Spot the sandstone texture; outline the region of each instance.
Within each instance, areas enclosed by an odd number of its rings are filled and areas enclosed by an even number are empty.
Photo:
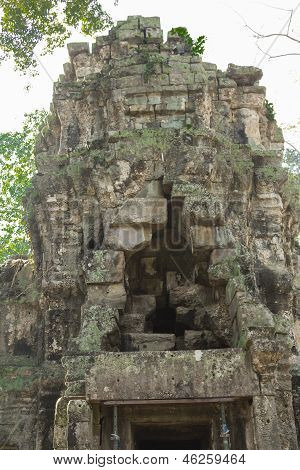
[[[25,207],[32,241],[34,260],[11,259],[0,268],[0,447],[7,449],[110,449],[116,443],[111,439],[113,415],[118,407],[120,447],[126,449],[140,448],[154,430],[169,425],[170,435],[203,435],[202,448],[219,449],[225,444],[219,427],[223,407],[230,434],[231,449],[298,449],[299,443],[300,396],[300,299],[299,249],[296,239],[300,224],[281,188],[286,178],[282,166],[283,136],[275,121],[269,121],[264,103],[266,90],[258,84],[263,72],[256,68],[230,64],[225,72],[195,56],[181,38],[170,34],[164,43],[159,18],[131,17],[117,24],[107,36],[98,37],[94,44],[76,43],[68,45],[70,60],[55,86],[50,117],[36,144],[37,173]],[[216,436],[208,443],[205,435]]]

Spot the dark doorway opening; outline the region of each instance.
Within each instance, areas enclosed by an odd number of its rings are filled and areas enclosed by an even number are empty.
[[[135,449],[142,450],[207,450],[212,448],[211,443],[211,434],[209,425],[188,426],[184,425],[155,425],[134,426],[134,435]]]

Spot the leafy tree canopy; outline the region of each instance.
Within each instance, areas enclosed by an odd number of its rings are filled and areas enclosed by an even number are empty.
[[[52,53],[56,47],[62,47],[74,28],[79,30],[86,35],[92,35],[109,27],[112,23],[110,16],[104,11],[99,0],[0,0],[0,40],[1,60],[12,56],[18,69],[24,71],[35,68],[37,63],[34,52],[35,47],[43,43],[43,54]]]
[[[13,254],[26,255],[30,252],[30,245],[25,223],[24,218],[23,199],[27,191],[31,184],[31,179],[35,171],[34,150],[35,140],[45,120],[47,113],[44,111],[36,111],[25,116],[25,120],[22,128],[20,132],[12,132],[0,133],[0,172],[1,176],[0,181],[0,263]]]

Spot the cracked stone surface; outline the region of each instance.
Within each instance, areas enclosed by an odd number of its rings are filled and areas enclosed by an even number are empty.
[[[268,120],[264,103],[266,91],[259,83],[263,72],[257,68],[229,64],[227,72],[193,55],[182,39],[170,33],[164,43],[159,19],[135,16],[119,23],[105,36],[98,37],[90,50],[89,43],[68,44],[69,60],[55,85],[50,117],[36,144],[37,173],[25,207],[33,246],[34,260],[12,259],[0,267],[0,447],[24,449],[99,449],[101,409],[94,404],[104,400],[138,400],[215,399],[217,405],[207,405],[212,417],[218,410],[218,399],[232,400],[227,409],[233,448],[298,449],[300,408],[299,393],[300,306],[299,249],[295,240],[299,229],[299,222],[282,190],[284,179],[282,168],[283,135],[276,122]],[[132,408],[121,412],[120,425],[125,437],[125,418],[136,411]],[[109,446],[109,433],[104,426],[104,445]],[[124,440],[124,448],[132,448],[133,443]]]

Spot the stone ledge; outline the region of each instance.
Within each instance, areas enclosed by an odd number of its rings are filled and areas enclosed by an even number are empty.
[[[259,386],[257,377],[248,367],[246,363],[246,353],[240,349],[223,349],[223,350],[159,352],[155,351],[123,353],[102,353],[94,358],[94,364],[91,368],[86,380],[86,390],[87,398],[92,401],[121,400],[177,399],[184,399],[208,397],[246,397],[259,394]]]

